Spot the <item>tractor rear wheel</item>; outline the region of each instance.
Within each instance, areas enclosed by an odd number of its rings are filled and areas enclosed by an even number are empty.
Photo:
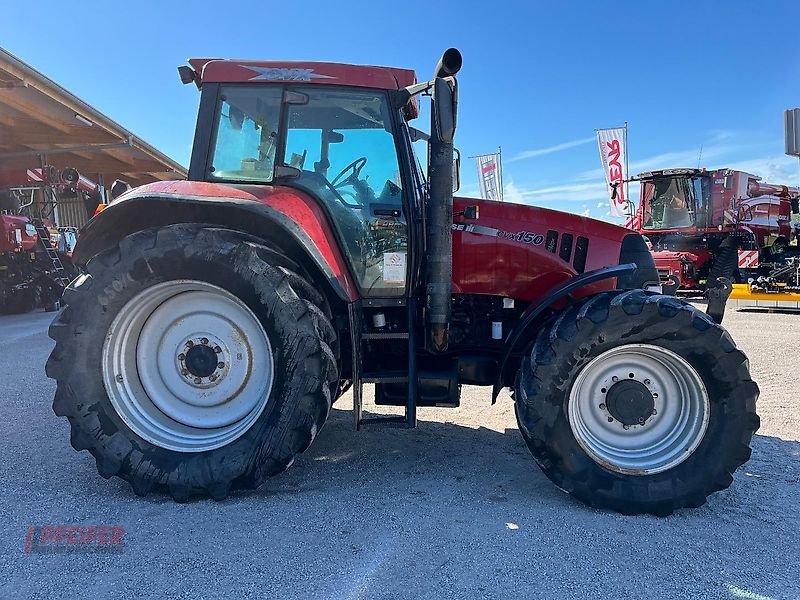
[[[541,330],[521,368],[515,391],[515,407],[521,433],[540,467],[556,485],[588,504],[629,514],[647,513],[665,516],[680,508],[701,506],[710,493],[729,487],[733,472],[751,456],[750,441],[760,422],[754,408],[759,389],[750,378],[748,361],[723,328],[687,303],[670,296],[652,295],[640,290],[599,294],[567,308]]]
[[[177,225],[135,233],[88,261],[87,272],[71,283],[65,293],[66,305],[49,330],[56,343],[47,365],[47,375],[59,382],[53,406],[55,413],[70,420],[72,447],[91,451],[102,477],[116,475],[128,481],[139,496],[155,488],[165,489],[179,502],[200,494],[222,500],[232,488],[257,488],[265,479],[286,469],[297,454],[306,449],[324,423],[330,409],[332,390],[338,380],[336,361],[329,344],[332,327],[323,310],[295,290],[303,277],[286,269],[279,255],[231,231],[191,225]]]

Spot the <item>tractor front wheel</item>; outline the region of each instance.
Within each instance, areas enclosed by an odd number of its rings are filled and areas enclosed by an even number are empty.
[[[750,457],[750,439],[760,423],[754,408],[759,389],[750,378],[748,361],[724,329],[692,306],[673,297],[633,291],[600,294],[564,310],[541,331],[522,365],[515,395],[517,417],[520,429],[539,466],[555,484],[588,504],[629,514],[646,513],[666,515],[679,508],[701,506],[710,493],[729,487],[733,472]]]
[[[53,408],[57,415],[67,417],[72,428],[71,441],[74,449],[91,451],[101,475],[122,477],[141,495],[154,488],[166,489],[179,502],[200,494],[222,499],[234,488],[254,488],[286,467],[308,446],[326,420],[338,378],[335,358],[330,346],[333,329],[325,313],[298,287],[308,285],[280,255],[232,231],[189,225],[177,225],[134,233],[88,262],[87,273],[74,280],[64,293],[67,304],[49,330],[56,344],[47,365],[47,374],[58,382]]]

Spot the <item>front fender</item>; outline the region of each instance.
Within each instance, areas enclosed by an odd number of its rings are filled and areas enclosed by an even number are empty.
[[[296,189],[278,186],[231,186],[211,183],[180,181],[149,184],[128,192],[91,220],[82,231],[73,255],[75,262],[82,266],[93,256],[105,249],[113,246],[126,236],[140,230],[180,223],[200,223],[236,230],[263,240],[265,244],[281,251],[307,271],[316,282],[320,278],[328,284],[330,292],[345,303],[358,299],[358,291],[326,217],[322,210],[310,196]]]
[[[504,343],[502,356],[497,373],[497,378],[493,388],[492,402],[495,402],[503,386],[504,374],[509,359],[521,340],[525,338],[534,328],[538,326],[537,319],[545,310],[559,300],[568,297],[578,289],[601,280],[615,278],[619,280],[634,275],[638,267],[636,263],[626,263],[589,271],[565,281],[553,289],[541,300],[530,305],[526,309]]]

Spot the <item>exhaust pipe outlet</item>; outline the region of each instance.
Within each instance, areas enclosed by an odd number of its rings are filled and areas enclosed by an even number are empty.
[[[434,72],[434,78],[454,76],[458,73],[462,65],[462,56],[459,50],[455,48],[448,48],[443,54],[436,66]]]

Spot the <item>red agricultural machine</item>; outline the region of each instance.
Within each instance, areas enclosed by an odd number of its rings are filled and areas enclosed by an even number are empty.
[[[797,245],[800,230],[799,209],[800,190],[783,185],[764,183],[756,176],[736,170],[670,169],[643,173],[633,179],[641,181],[641,196],[637,217],[640,232],[652,242],[654,259],[662,283],[686,291],[704,291],[708,282],[720,277],[725,277],[753,291],[786,294],[800,293],[800,249]]]
[[[0,171],[0,313],[10,314],[30,311],[40,304],[48,310],[55,310],[65,287],[77,273],[69,258],[76,242],[77,226],[56,227],[56,223],[70,221],[59,216],[59,210],[68,211],[73,203],[62,203],[60,196],[67,192],[78,200],[85,217],[88,209],[82,204],[85,197],[93,198],[96,205],[98,196],[97,186],[73,169],[58,170],[54,167],[47,166],[43,168]]]
[[[750,458],[749,442],[760,421],[754,411],[758,388],[750,378],[747,359],[719,324],[687,303],[659,293],[658,274],[642,235],[613,225],[537,207],[452,196],[459,162],[454,159],[459,51],[446,50],[430,81],[419,83],[411,70],[342,64],[196,59],[179,69],[182,80],[202,90],[188,181],[147,184],[120,196],[86,226],[73,256],[85,271],[65,290],[66,305],[49,330],[56,343],[46,370],[58,383],[53,408],[70,421],[72,447],[92,453],[101,476],[127,479],[137,495],[163,489],[179,502],[202,494],[223,500],[232,488],[254,488],[286,468],[316,437],[336,399],[352,387],[356,428],[393,419],[414,428],[418,406],[458,406],[462,384],[489,386],[495,400],[502,387],[512,388],[520,431],[540,467],[555,484],[588,504],[629,513],[670,514],[675,508],[701,506],[710,493],[730,486],[734,470]],[[404,406],[402,417],[369,417],[361,411],[363,385],[374,384],[376,405]],[[430,135],[412,127],[420,95],[432,96]],[[427,174],[413,155],[412,141],[428,140]]]

